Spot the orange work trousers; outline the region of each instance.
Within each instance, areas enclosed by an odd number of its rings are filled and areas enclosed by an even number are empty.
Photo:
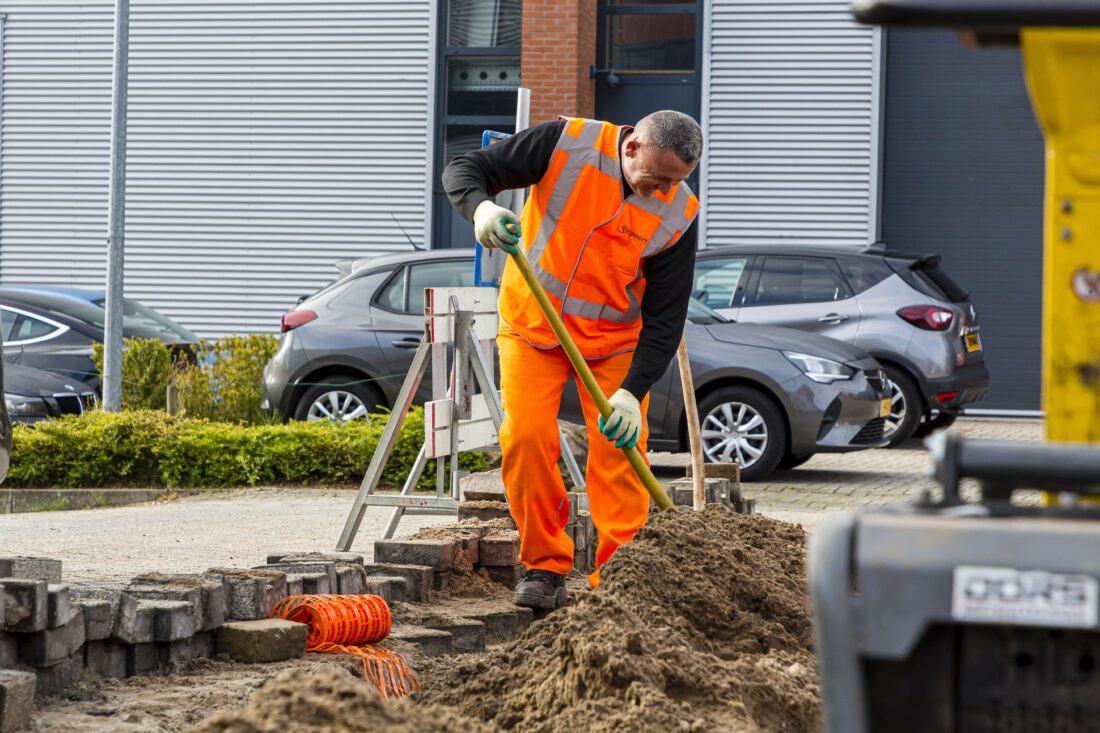
[[[502,400],[505,416],[499,435],[502,452],[502,478],[521,539],[520,560],[527,569],[542,569],[565,575],[573,567],[574,543],[564,530],[569,518],[570,506],[565,485],[556,465],[561,453],[557,420],[562,391],[573,370],[562,347],[539,350],[504,325],[497,339],[500,358]],[[651,498],[626,458],[598,429],[598,408],[577,379],[588,439],[587,491],[591,516],[599,537],[595,572],[588,578],[593,587],[599,583],[599,569],[619,546],[630,541],[647,519]],[[621,386],[633,356],[632,352],[587,362],[604,393],[610,395]],[[648,432],[645,419],[649,395],[641,401],[642,433],[636,447],[645,457]]]

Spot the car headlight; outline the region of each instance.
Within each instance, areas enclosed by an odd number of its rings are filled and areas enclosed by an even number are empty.
[[[10,417],[49,417],[49,412],[45,401],[40,398],[5,393],[5,399],[8,412]]]
[[[835,381],[851,379],[855,375],[855,370],[839,362],[821,357],[793,352],[783,352],[785,357],[794,364],[811,379],[817,382],[829,384]]]

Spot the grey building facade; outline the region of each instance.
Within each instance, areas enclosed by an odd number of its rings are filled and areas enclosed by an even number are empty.
[[[423,247],[462,245],[462,229],[440,220],[439,167],[476,124],[443,108],[454,29],[446,24],[448,10],[517,13],[515,0],[452,0],[186,3],[179,0],[132,0],[125,291],[204,335],[277,330],[280,313],[333,278],[337,259]],[[627,109],[633,92],[657,108],[692,99],[709,140],[698,183],[704,201],[700,240],[709,248],[763,242],[857,247],[881,239],[894,249],[941,254],[951,275],[971,291],[981,314],[992,388],[982,408],[1022,411],[1039,409],[1042,141],[1028,104],[1017,51],[967,51],[952,34],[884,31],[852,24],[847,0],[713,0],[686,4],[699,17],[693,73],[676,76],[676,83],[698,85],[691,95],[667,86],[597,83],[596,110]],[[98,288],[104,284],[113,2],[109,0],[0,2],[0,284],[33,283]],[[516,49],[509,38],[493,40],[494,71],[510,71]],[[601,16],[623,12],[622,3],[599,0]],[[684,12],[685,3],[668,3],[669,12]]]

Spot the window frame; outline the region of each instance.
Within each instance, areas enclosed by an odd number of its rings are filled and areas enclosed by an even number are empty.
[[[403,263],[389,275],[370,300],[371,307],[376,307],[383,311],[397,315],[409,315],[408,310],[408,297],[409,263]],[[395,310],[381,303],[381,295],[399,276],[402,280],[402,310]]]
[[[752,280],[755,255],[747,254],[730,254],[719,257],[698,258],[693,273],[693,285],[692,292],[695,293],[695,286],[700,275],[698,270],[699,266],[712,261],[726,262],[743,258],[744,262],[741,273],[729,304],[721,307],[727,309],[740,307],[744,302],[748,283]],[[719,311],[718,307],[703,303],[706,307]],[[721,269],[721,265],[709,271]]]
[[[14,335],[15,328],[23,318],[46,323],[54,328],[49,333],[33,338],[8,341],[3,342],[3,347],[14,346],[25,346],[45,342],[61,336],[71,330],[69,326],[42,315],[34,313],[9,305],[1,305],[0,309],[18,314],[12,326]]]
[[[836,303],[852,298],[853,294],[834,256],[828,255],[786,254],[761,254],[754,257],[752,279],[746,286],[746,291],[743,301],[743,307],[781,307],[820,304],[821,303]],[[784,303],[758,303],[757,299],[759,283],[767,259],[804,260],[817,260],[823,262],[831,273],[842,292],[842,296],[833,300],[807,301],[800,300]]]

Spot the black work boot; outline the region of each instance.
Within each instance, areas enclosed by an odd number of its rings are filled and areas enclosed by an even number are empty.
[[[567,592],[565,586],[565,576],[548,570],[525,570],[524,576],[515,587],[515,605],[537,609],[555,609],[564,605],[567,600]]]

